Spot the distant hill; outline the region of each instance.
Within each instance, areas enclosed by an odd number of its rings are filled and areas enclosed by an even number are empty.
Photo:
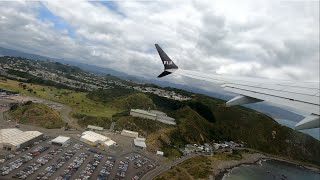
[[[18,57],[22,57],[30,59],[39,60],[58,60],[56,59],[47,57],[34,54],[27,53],[15,50],[5,48],[1,47],[0,48],[0,56],[9,56]]]
[[[23,57],[31,59],[40,60],[50,60],[72,65],[76,66],[86,71],[102,74],[111,74],[111,75],[141,83],[152,83],[158,85],[162,87],[172,87],[176,88],[181,89],[195,93],[204,94],[216,98],[222,99],[227,101],[234,97],[234,96],[224,92],[222,90],[218,91],[209,91],[194,87],[186,85],[179,84],[173,83],[166,81],[161,81],[153,79],[148,79],[141,77],[132,76],[125,73],[121,72],[108,68],[100,67],[76,62],[68,60],[64,60],[55,58],[47,57],[34,54],[27,53],[19,51],[0,47],[0,55],[6,56]],[[297,122],[301,121],[304,117],[303,116],[279,107],[275,107],[264,103],[257,103],[248,105],[245,106],[266,114],[273,118],[282,119],[286,119],[292,121]]]
[[[71,60],[66,60],[55,58],[44,56],[34,54],[26,53],[21,51],[9,49],[1,47],[0,48],[0,56],[6,56],[21,57],[29,59],[38,60],[49,60],[71,65],[76,66],[86,71],[102,74],[109,74],[120,77],[128,77],[129,75],[125,73],[114,70],[109,68],[105,68],[87,64],[81,63],[76,62]]]
[[[127,111],[131,108],[140,108],[144,109],[151,108],[163,111],[177,120],[177,126],[164,127],[158,126],[159,130],[152,131],[150,135],[150,127],[154,126],[153,122],[148,120],[134,118],[130,120],[128,114],[118,117],[119,123],[122,127],[130,127],[130,130],[136,130],[141,131],[147,134],[147,141],[152,136],[152,144],[160,148],[165,152],[171,152],[175,149],[178,153],[178,147],[182,147],[187,143],[204,143],[213,140],[223,141],[233,140],[239,142],[244,141],[248,147],[298,160],[311,162],[320,165],[320,142],[309,136],[286,127],[282,126],[268,116],[247,108],[239,106],[233,107],[225,107],[225,101],[199,94],[195,94],[177,89],[176,92],[190,94],[193,98],[188,101],[177,101],[147,93],[139,93],[121,90],[122,87],[113,86],[115,88],[106,90],[104,92],[94,91],[85,96],[89,92],[84,92],[74,98],[70,98],[74,104],[79,103],[78,112],[85,113],[91,113],[92,108],[98,107],[103,104],[101,111],[108,111],[104,116],[108,113],[108,117],[120,112]],[[32,108],[33,105],[19,108],[15,111],[23,122],[37,123],[37,120],[49,128],[45,123],[51,123],[54,116],[46,116],[39,118],[36,115],[46,114],[51,112],[41,107]],[[94,118],[96,124],[103,124],[108,127],[109,123],[101,123],[106,119],[102,117]],[[52,67],[62,69],[70,67],[60,63],[49,66]],[[88,121],[92,121],[92,117],[88,117],[86,122],[82,122],[84,126]],[[68,93],[76,95],[76,92],[69,90]],[[101,113],[94,111],[94,116]],[[117,121],[117,118],[112,118],[112,121]],[[76,67],[73,71],[80,71]],[[32,118],[26,119],[30,114]],[[163,88],[169,90],[174,88]],[[29,63],[34,63],[31,59]],[[86,98],[91,98],[88,102]],[[48,89],[42,92],[48,92]],[[90,108],[87,107],[89,102]],[[111,97],[118,97],[114,99]]]

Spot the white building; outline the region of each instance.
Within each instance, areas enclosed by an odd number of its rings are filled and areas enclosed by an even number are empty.
[[[140,138],[138,137],[134,139],[134,146],[141,149],[146,149],[146,147],[147,147],[145,142],[145,138]]]
[[[129,137],[137,138],[138,136],[138,132],[128,130],[124,129],[123,129],[121,133],[121,135]]]
[[[92,146],[100,146],[109,147],[116,144],[116,142],[110,139],[110,138],[100,134],[96,133],[92,131],[86,131],[84,132],[83,132],[80,138],[80,142],[81,141]]]
[[[174,125],[176,125],[175,119],[168,116],[164,113],[160,111],[153,110],[147,111],[139,109],[131,109],[130,111],[130,115],[135,117],[139,117],[147,119],[156,120],[163,123]]]
[[[157,151],[156,154],[157,155],[163,156],[164,154],[165,153],[161,151]]]
[[[101,127],[92,125],[89,125],[87,126],[88,130],[94,130],[101,131],[105,128]]]
[[[70,142],[70,137],[60,136],[59,136],[52,140],[52,143],[55,144],[59,145],[64,146]]]
[[[0,148],[3,149],[11,151],[14,151],[27,146],[38,140],[40,140],[43,136],[43,134],[41,132],[37,131],[26,131],[24,132],[18,129],[14,128],[9,128],[11,129],[1,129],[0,132]]]

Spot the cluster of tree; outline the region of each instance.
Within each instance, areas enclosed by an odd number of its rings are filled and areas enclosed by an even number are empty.
[[[136,91],[132,89],[128,89],[121,86],[116,86],[115,84],[114,88],[102,90],[96,90],[88,93],[87,96],[89,98],[93,100],[102,102],[107,103],[114,100],[120,98],[118,97],[123,97],[133,93]]]
[[[84,114],[77,113],[73,115],[73,117],[78,119],[78,121],[79,125],[85,128],[86,127],[89,125],[93,125],[105,128],[106,129],[110,128],[111,122],[112,121],[108,118],[107,117],[91,116]]]

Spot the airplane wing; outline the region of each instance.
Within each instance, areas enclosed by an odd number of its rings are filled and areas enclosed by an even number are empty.
[[[320,127],[320,97],[319,82],[303,82],[281,81],[259,78],[240,77],[236,77],[213,74],[206,74],[198,72],[180,69],[169,57],[161,48],[158,44],[155,44],[157,50],[164,65],[164,70],[158,77],[160,78],[173,73],[179,74],[185,76],[218,84],[228,91],[235,93],[240,95],[226,102],[226,106],[231,106],[240,105],[264,101],[267,101],[293,108],[302,111],[311,114],[294,126],[296,130],[301,130],[305,129],[318,128]]]

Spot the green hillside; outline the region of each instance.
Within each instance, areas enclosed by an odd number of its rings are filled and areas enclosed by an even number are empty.
[[[110,127],[111,118],[117,113],[117,117],[111,119],[117,123],[116,129],[126,128],[132,130],[137,130],[147,137],[148,146],[151,150],[162,149],[168,155],[179,155],[178,148],[188,143],[201,143],[213,140],[232,140],[238,142],[242,141],[246,143],[246,146],[263,152],[286,157],[291,159],[309,162],[320,165],[320,142],[308,135],[298,132],[286,127],[282,126],[269,117],[250,109],[238,106],[229,108],[224,105],[224,101],[212,98],[204,95],[192,94],[192,100],[186,101],[176,101],[146,93],[139,93],[135,91],[116,86],[114,88],[101,91],[83,92],[79,92],[35,84],[25,83],[22,84],[16,81],[8,80],[0,80],[0,87],[9,89],[36,96],[65,104],[73,108],[72,115],[76,116],[81,126],[86,126],[89,122],[106,127]],[[128,113],[118,114],[124,111],[128,112],[131,108],[149,109],[147,108],[156,109],[165,112],[170,116],[176,118],[177,126],[167,126],[157,122],[143,119],[131,118]],[[51,116],[34,119],[27,119],[24,110],[20,110],[16,117],[22,117],[21,122],[32,123],[49,128],[61,127],[60,121],[44,121],[41,119],[48,119],[52,118]],[[35,112],[40,111],[45,111],[40,108],[35,110]],[[183,94],[182,89],[178,92]],[[22,85],[27,86],[24,89]]]
[[[50,129],[59,128],[63,127],[65,124],[62,120],[59,113],[56,111],[48,107],[47,105],[38,103],[27,102],[27,103],[19,105],[16,105],[12,106],[9,112],[9,115],[15,119],[20,123],[25,124],[29,124],[39,126]]]
[[[145,109],[151,108],[151,109],[155,108],[155,106],[152,100],[146,94],[140,93],[135,93],[113,100],[115,101],[110,102],[110,104],[114,107],[125,110],[128,110],[136,108]]]
[[[190,101],[180,102],[152,95],[144,95],[132,94],[127,97],[122,97],[111,103],[118,103],[123,108],[129,109],[130,105],[123,102],[138,103],[134,108],[152,106],[167,113],[167,114],[176,118],[177,126],[159,126],[157,122],[136,118],[125,115],[117,120],[117,129],[125,128],[142,132],[147,136],[147,141],[151,146],[151,151],[158,148],[167,149],[177,149],[188,143],[202,143],[214,140],[244,142],[247,147],[268,153],[283,156],[291,159],[308,162],[320,165],[320,142],[312,137],[308,135],[295,131],[279,124],[269,117],[265,115],[243,107],[225,107],[224,101],[201,95],[197,95]],[[134,97],[132,102],[129,97]],[[163,135],[164,130],[167,134]]]
[[[76,113],[78,114],[73,114],[73,117],[77,119],[78,119],[78,123],[81,127],[85,128],[89,125],[93,125],[102,127],[106,129],[110,128],[111,123],[111,119],[110,119],[107,117],[96,116],[92,116],[84,114]]]

